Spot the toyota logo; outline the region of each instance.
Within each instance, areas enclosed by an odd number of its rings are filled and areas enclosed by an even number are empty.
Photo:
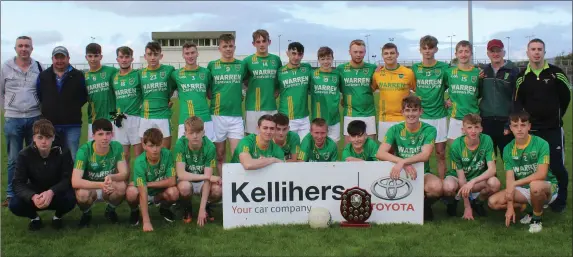
[[[400,178],[396,179],[393,179],[389,177],[386,177],[375,180],[371,187],[371,192],[376,196],[381,199],[394,201],[395,200],[399,200],[405,198],[410,195],[413,189],[412,184],[408,181],[404,179]]]

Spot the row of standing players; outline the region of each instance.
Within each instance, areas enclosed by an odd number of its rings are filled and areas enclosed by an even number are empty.
[[[462,120],[466,113],[479,113],[478,103],[481,79],[478,69],[470,65],[472,50],[470,42],[462,41],[456,47],[457,67],[450,67],[444,63],[434,61],[435,65],[428,67],[418,63],[411,70],[396,63],[398,53],[396,45],[388,44],[382,48],[386,66],[381,68],[362,62],[365,50],[364,42],[355,39],[350,45],[351,62],[341,65],[336,69],[331,69],[333,52],[327,46],[320,49],[318,55],[320,68],[313,71],[310,66],[300,62],[304,54],[304,46],[296,42],[289,44],[287,52],[289,63],[283,66],[279,57],[267,53],[269,41],[266,31],[256,31],[253,35],[253,43],[257,48],[257,53],[240,61],[233,58],[235,46],[233,35],[221,35],[219,48],[222,56],[220,60],[210,62],[207,68],[197,67],[197,47],[192,44],[184,44],[182,54],[187,63],[186,67],[176,71],[170,66],[158,64],[162,56],[160,45],[154,42],[147,44],[145,56],[149,66],[139,71],[131,70],[133,51],[127,47],[120,47],[117,52],[120,71],[101,65],[101,46],[91,43],[86,49],[86,57],[97,71],[85,73],[89,102],[88,115],[92,124],[97,118],[106,118],[111,110],[119,113],[114,115],[116,138],[128,152],[132,144],[137,156],[141,139],[149,128],[156,127],[163,133],[163,146],[170,149],[170,97],[177,89],[180,104],[179,135],[184,134],[183,121],[190,116],[197,116],[205,121],[205,131],[209,139],[215,142],[219,171],[225,156],[225,140],[229,139],[232,152],[245,132],[241,109],[242,99],[241,87],[246,81],[246,132],[257,134],[256,119],[265,114],[280,112],[287,115],[291,131],[297,132],[302,139],[311,129],[307,101],[299,101],[311,96],[311,118],[323,118],[328,127],[329,135],[337,141],[340,134],[339,100],[342,104],[344,115],[344,133],[346,137],[349,122],[361,119],[366,125],[368,135],[376,134],[375,113],[373,92],[380,89],[378,138],[381,142],[389,128],[404,120],[401,105],[402,99],[413,91],[421,97],[422,119],[437,129],[436,143],[443,143],[447,138],[454,139],[461,135]],[[434,54],[433,36],[421,39],[421,50]],[[445,159],[438,158],[440,178],[445,175]],[[445,106],[450,106],[450,130],[446,129],[447,110]],[[449,88],[450,101],[443,104],[444,92]],[[281,98],[277,109],[275,99],[279,94]],[[211,108],[209,108],[207,98],[211,98]]]

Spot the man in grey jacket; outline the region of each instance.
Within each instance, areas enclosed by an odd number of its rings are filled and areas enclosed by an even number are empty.
[[[491,137],[494,144],[494,154],[499,149],[499,155],[502,155],[504,148],[513,138],[512,134],[509,131],[509,115],[512,111],[513,105],[513,100],[515,96],[516,81],[519,70],[510,60],[504,60],[505,54],[504,45],[502,41],[498,39],[493,39],[488,42],[487,47],[487,54],[491,63],[482,67],[483,84],[480,89],[480,93],[482,97],[479,105],[482,121],[483,133]]]
[[[15,57],[6,61],[3,65],[0,74],[0,107],[4,113],[5,122],[4,127],[4,132],[6,139],[8,162],[7,168],[8,174],[7,198],[2,205],[7,206],[10,200],[14,195],[12,187],[12,181],[19,152],[23,149],[24,140],[28,146],[32,143],[32,131],[33,123],[37,120],[41,114],[40,107],[36,91],[36,84],[37,78],[42,69],[41,64],[30,57],[33,50],[32,39],[27,36],[21,36],[16,39],[15,49],[16,53]]]

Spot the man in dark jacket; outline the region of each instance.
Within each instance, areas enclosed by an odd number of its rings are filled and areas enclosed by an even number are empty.
[[[76,201],[74,192],[71,186],[71,175],[73,167],[73,162],[69,150],[53,144],[55,130],[51,122],[45,119],[40,119],[33,124],[33,144],[25,148],[19,153],[15,175],[13,182],[15,197],[9,202],[9,208],[15,215],[30,218],[29,230],[39,230],[42,226],[42,222],[36,211],[49,210],[55,210],[55,214],[52,220],[52,226],[59,230],[62,226],[62,216],[70,211],[75,207]]]
[[[87,101],[87,89],[85,85],[85,78],[82,72],[72,67],[69,63],[69,53],[65,47],[59,46],[52,51],[52,59],[53,65],[38,75],[37,88],[37,92],[41,105],[42,116],[52,122],[56,130],[56,139],[61,140],[63,146],[69,149],[74,160],[79,146],[79,142],[81,133],[82,117],[82,107]]]
[[[564,147],[563,118],[568,108],[571,98],[571,84],[561,68],[548,63],[544,58],[545,54],[545,43],[540,39],[533,39],[528,43],[527,50],[527,55],[529,59],[529,63],[526,69],[519,73],[516,85],[515,109],[519,110],[523,109],[530,114],[531,128],[531,133],[542,138],[549,143],[550,151],[550,170],[554,174],[558,181],[558,196],[551,205],[552,210],[556,212],[562,212],[566,207],[568,179],[568,173],[565,167],[564,158]]]
[[[479,105],[480,109],[480,115],[482,118],[483,133],[491,137],[494,144],[494,154],[498,150],[501,156],[504,148],[514,137],[509,133],[508,118],[512,110],[515,91],[515,84],[519,70],[510,60],[504,60],[505,54],[504,45],[502,41],[498,39],[493,39],[487,43],[487,54],[491,63],[481,67],[483,70],[483,84],[480,89],[480,93],[482,97]]]

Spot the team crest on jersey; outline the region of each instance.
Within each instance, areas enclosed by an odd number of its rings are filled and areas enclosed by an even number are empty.
[[[160,76],[163,80],[166,76],[166,72],[165,71],[161,71],[160,74]]]
[[[338,76],[333,76],[332,78],[332,82],[335,83],[337,83],[338,82],[337,77]]]
[[[437,70],[434,70],[435,75],[439,76],[441,74],[441,70],[439,69],[435,69]]]
[[[273,66],[276,65],[276,61],[275,60],[271,60],[271,63]]]
[[[422,66],[418,66],[417,73],[423,73],[423,69]]]
[[[531,159],[536,160],[537,158],[537,153],[538,152],[534,151],[530,153]]]
[[[179,78],[186,78],[185,70],[183,69],[180,70],[178,76],[179,74]]]
[[[204,73],[200,73],[199,76],[199,77],[202,81],[205,77],[205,74]]]
[[[306,67],[302,67],[301,66],[300,71],[304,73],[305,71],[306,73]]]
[[[239,64],[235,64],[235,69],[236,71],[240,71],[241,67],[241,65]]]
[[[100,75],[102,79],[105,79],[106,75],[106,72],[102,72]]]
[[[326,83],[328,82],[328,77],[324,77],[323,81]]]
[[[474,84],[477,80],[477,76],[472,76],[471,79],[471,80]]]
[[[365,68],[364,70],[364,74],[368,74],[369,72],[369,68]]]
[[[112,83],[118,83],[119,77],[119,75],[116,75],[114,78],[114,82]]]
[[[132,85],[136,84],[135,83],[135,80],[132,76],[129,80],[129,84]]]
[[[429,76],[427,77],[431,76],[431,71],[427,71],[426,74],[426,76]]]
[[[397,76],[401,79],[404,78],[404,74],[400,74]]]

